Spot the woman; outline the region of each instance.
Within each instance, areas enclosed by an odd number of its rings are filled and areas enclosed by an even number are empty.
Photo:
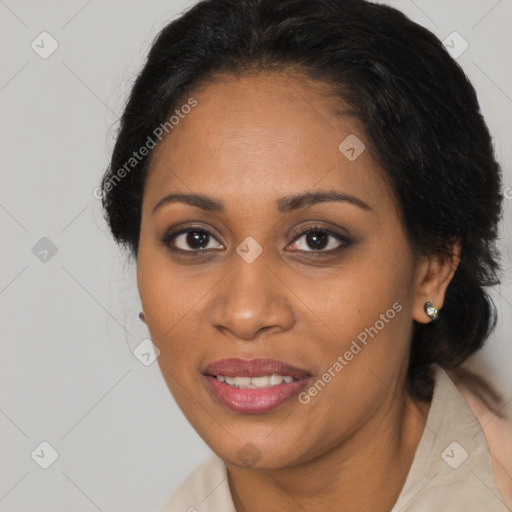
[[[200,2],[160,32],[127,102],[108,173],[103,177],[103,202],[113,237],[135,257],[143,318],[160,353],[159,364],[170,390],[187,419],[214,452],[171,496],[161,511],[296,511],[506,511],[509,498],[506,476],[498,483],[488,445],[503,446],[502,431],[492,443],[444,369],[456,368],[482,346],[494,324],[494,306],[482,287],[498,283],[497,226],[501,214],[500,169],[471,84],[435,37],[394,9],[360,0],[209,0]]]

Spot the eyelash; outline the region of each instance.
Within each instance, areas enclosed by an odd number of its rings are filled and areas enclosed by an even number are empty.
[[[354,242],[347,237],[321,226],[311,226],[296,234],[289,245],[294,243],[304,236],[306,236],[310,233],[320,233],[325,234],[334,238],[341,244],[334,249],[326,250],[319,249],[319,250],[312,249],[308,251],[298,250],[296,252],[330,255],[337,253],[350,246]],[[189,226],[178,231],[166,234],[162,240],[163,244],[173,252],[178,252],[182,254],[189,254],[195,256],[211,250],[220,250],[218,249],[192,249],[186,250],[172,247],[170,243],[180,235],[195,232],[204,233],[211,237],[219,243],[220,243],[214,235],[207,229],[200,227]]]

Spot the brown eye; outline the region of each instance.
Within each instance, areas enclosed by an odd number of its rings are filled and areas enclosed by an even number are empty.
[[[337,233],[321,228],[311,228],[299,234],[292,243],[291,246],[293,250],[309,252],[334,252],[350,245],[351,241],[347,238]]]
[[[164,242],[172,247],[182,251],[191,252],[196,252],[208,249],[222,249],[223,247],[215,238],[212,234],[205,230],[201,229],[193,229],[189,228],[167,236]]]
[[[320,231],[315,232],[310,232],[305,235],[306,239],[306,244],[311,248],[316,250],[320,250],[325,248],[329,243],[329,235]]]

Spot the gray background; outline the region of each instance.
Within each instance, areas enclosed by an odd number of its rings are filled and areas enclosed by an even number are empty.
[[[131,84],[157,31],[192,1],[88,0],[56,1],[0,0],[0,97],[2,184],[0,192],[0,221],[2,228],[2,264],[0,270],[0,305],[2,309],[0,369],[0,426],[1,432],[0,511],[156,511],[179,482],[211,452],[187,423],[170,395],[156,363],[146,367],[132,352],[149,333],[137,317],[140,307],[135,282],[135,271],[111,240],[94,191],[107,164],[118,117]],[[512,96],[512,0],[389,1],[443,40],[456,30],[470,45],[457,59],[477,89],[483,112],[494,136],[497,156],[505,171],[505,187],[512,187],[511,170]],[[510,333],[512,326],[511,232],[512,188],[507,188],[502,244],[506,274],[495,294],[500,314],[498,329],[473,364],[491,378],[512,401]],[[39,52],[51,50],[52,40],[39,34],[45,30],[59,44],[56,51],[45,60],[30,46],[35,39]],[[51,449],[41,443],[46,441],[59,455],[46,470],[39,466],[50,461]]]

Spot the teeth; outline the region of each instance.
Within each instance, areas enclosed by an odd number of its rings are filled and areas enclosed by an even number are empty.
[[[216,377],[220,382],[224,382],[230,386],[242,389],[258,389],[276,386],[284,382],[289,383],[298,380],[291,376],[271,375],[252,377],[244,377],[246,376],[234,377],[218,375]]]
[[[262,376],[258,377],[252,377],[249,382],[257,388],[261,388],[270,386],[270,377],[268,376]],[[240,380],[242,379],[236,378],[237,382],[235,383],[240,386]]]
[[[268,377],[270,387],[271,386],[280,385],[283,381],[288,382],[287,379],[291,379],[293,382],[293,377],[289,377],[289,376],[284,377],[279,375],[272,375]]]

